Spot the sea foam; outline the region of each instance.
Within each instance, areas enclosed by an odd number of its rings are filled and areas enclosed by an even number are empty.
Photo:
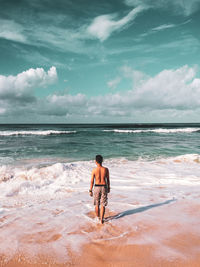
[[[102,130],[106,132],[125,133],[146,133],[150,132],[159,133],[186,133],[199,132],[200,130],[200,128],[182,128],[170,129],[161,128],[157,129],[143,129],[137,130],[121,129],[106,130]]]
[[[37,130],[33,131],[0,131],[0,136],[6,136],[23,135],[53,135],[68,134],[72,134],[77,132],[75,131],[66,131],[50,130]]]

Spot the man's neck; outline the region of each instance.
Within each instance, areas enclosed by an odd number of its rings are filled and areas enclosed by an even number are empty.
[[[102,167],[102,164],[99,164],[98,162],[97,167]]]

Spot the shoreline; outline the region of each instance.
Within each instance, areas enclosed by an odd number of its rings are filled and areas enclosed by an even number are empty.
[[[69,236],[65,236],[66,246],[66,251],[68,254],[68,261],[57,260],[58,256],[54,256],[48,249],[45,253],[38,254],[34,256],[30,256],[21,253],[17,253],[5,264],[1,255],[0,258],[0,266],[13,267],[11,266],[20,267],[37,267],[46,265],[49,266],[95,266],[99,267],[104,266],[113,266],[118,267],[122,266],[153,267],[161,266],[164,267],[199,267],[200,257],[200,232],[198,225],[200,218],[199,212],[200,204],[196,201],[179,200],[174,203],[170,203],[163,206],[157,206],[141,211],[137,211],[133,214],[128,214],[121,218],[111,220],[103,225],[93,223],[86,226],[82,226],[76,234],[84,233],[89,236],[88,242],[81,245],[80,249],[74,248],[74,251],[67,246]],[[117,215],[107,208],[105,217],[117,216]],[[94,212],[90,212],[88,216],[94,219]],[[129,220],[127,225],[126,219],[131,217],[132,226]],[[120,234],[125,232],[128,230],[128,234]],[[40,243],[46,241],[40,239]],[[27,240],[23,240],[29,242],[27,235]],[[135,225],[139,226],[136,229]]]
[[[130,161],[125,159],[108,161],[108,166],[111,173],[111,192],[109,196],[105,214],[106,222],[102,225],[95,220],[93,200],[89,195],[88,190],[93,162],[80,162],[76,164],[55,164],[47,167],[26,169],[2,169],[1,175],[5,174],[8,179],[0,183],[1,190],[0,223],[0,266],[12,267],[66,266],[93,266],[136,267],[199,267],[200,243],[199,213],[200,205],[199,155],[194,154],[166,159],[161,159],[154,161]]]

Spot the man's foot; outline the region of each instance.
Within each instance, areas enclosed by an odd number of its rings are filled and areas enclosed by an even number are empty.
[[[104,219],[101,219],[101,224],[105,223],[104,222]]]

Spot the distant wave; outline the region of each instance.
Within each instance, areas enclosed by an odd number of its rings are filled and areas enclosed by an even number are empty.
[[[40,131],[34,130],[36,131],[0,131],[0,136],[7,136],[24,135],[44,135],[44,136],[48,135],[52,135],[69,134],[76,133],[76,131],[64,131],[48,130],[44,130]]]
[[[125,133],[145,133],[149,132],[162,133],[180,133],[178,132],[187,133],[196,132],[200,132],[200,128],[183,128],[169,129],[159,128],[159,129],[137,130],[126,130],[118,129],[108,130],[104,130],[102,131],[108,132]]]

